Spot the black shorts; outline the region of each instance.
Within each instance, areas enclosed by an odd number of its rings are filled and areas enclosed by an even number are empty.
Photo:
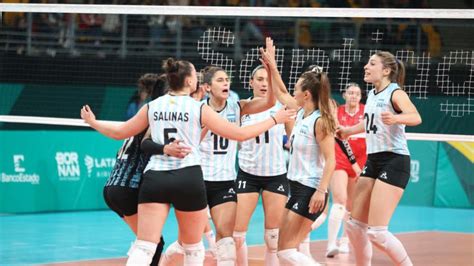
[[[227,202],[237,202],[237,198],[236,191],[235,181],[205,181],[208,203],[210,209],[217,205]]]
[[[116,213],[122,218],[125,216],[130,216],[136,214],[137,212],[139,189],[137,188],[133,188],[118,186],[105,186],[103,190],[103,196],[106,203],[108,207]]]
[[[328,202],[328,195],[326,192],[325,199],[325,203],[323,209],[313,214],[309,213],[309,204],[312,196],[316,190],[316,189],[306,186],[298,182],[289,180],[290,188],[291,193],[288,200],[286,206],[286,208],[304,217],[314,221],[322,214]]]
[[[361,176],[369,177],[375,179],[377,179],[383,182],[405,189],[409,181],[410,175],[410,156],[406,155],[397,154],[392,152],[381,152],[379,153],[369,154],[365,165],[361,174]]]
[[[196,211],[204,209],[207,207],[207,202],[206,191],[201,168],[200,166],[191,166],[186,168],[164,171],[158,171],[148,170],[142,177],[142,182],[139,193],[138,203],[161,203],[172,204],[176,210],[183,211]]]
[[[239,170],[236,182],[237,188],[237,193],[259,193],[264,190],[288,196],[289,192],[289,185],[288,180],[285,174],[274,176],[258,176],[245,172],[241,168]]]

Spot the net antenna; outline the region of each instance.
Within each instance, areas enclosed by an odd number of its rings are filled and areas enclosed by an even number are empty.
[[[260,50],[260,46],[255,48],[251,48],[245,55],[241,61],[240,66],[240,72],[239,77],[245,89],[251,90],[249,83],[253,69],[262,63],[258,60],[261,58]],[[277,66],[280,74],[282,73],[284,54],[284,48],[276,48],[275,53],[276,60]]]

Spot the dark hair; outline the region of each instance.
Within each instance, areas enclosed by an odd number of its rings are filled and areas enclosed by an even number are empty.
[[[192,70],[192,65],[189,61],[181,60],[176,60],[172,58],[169,58],[165,60],[164,59],[162,67],[166,75],[167,83],[168,81],[169,90],[173,91],[177,91],[181,90],[184,86],[185,78],[191,76]]]
[[[138,90],[139,93],[144,92],[151,94],[155,85],[155,84],[159,77],[159,75],[154,73],[146,73],[139,78],[137,82]]]
[[[381,58],[382,63],[385,68],[389,68],[391,71],[389,75],[389,80],[392,82],[396,82],[403,90],[403,86],[405,81],[405,67],[403,63],[395,57],[392,53],[385,51],[379,51],[374,54]]]
[[[308,91],[311,93],[313,102],[315,104],[316,108],[320,110],[321,114],[321,118],[323,123],[323,133],[330,135],[335,133],[336,125],[335,119],[332,114],[333,104],[331,98],[331,94],[329,78],[325,72],[307,71],[301,75],[302,80],[301,87],[302,91]]]
[[[217,72],[221,71],[226,72],[223,68],[216,66],[206,66],[202,71],[202,83],[205,84],[211,85],[212,81],[212,79]]]
[[[159,97],[164,95],[167,91],[168,90],[168,86],[165,74],[160,74],[162,75],[159,75],[157,80],[156,81],[151,94],[151,99],[153,100]]]

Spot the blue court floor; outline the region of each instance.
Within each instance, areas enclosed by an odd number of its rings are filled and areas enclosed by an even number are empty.
[[[134,236],[125,224],[117,215],[110,211],[86,211],[82,212],[72,212],[37,214],[13,215],[6,215],[0,216],[0,265],[25,265],[72,261],[124,257]],[[395,213],[390,226],[390,230],[395,233],[424,231],[443,231],[469,233],[474,234],[474,209],[453,209],[422,207],[399,206]],[[252,219],[247,237],[248,245],[263,244],[263,208],[259,204]],[[177,239],[177,224],[172,210],[166,224],[163,234],[168,244]],[[327,239],[327,223],[312,233],[311,240]]]

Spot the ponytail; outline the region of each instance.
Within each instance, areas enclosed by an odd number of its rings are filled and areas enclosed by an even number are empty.
[[[398,60],[392,53],[385,51],[380,51],[374,54],[381,58],[382,63],[385,68],[389,68],[391,71],[389,77],[390,82],[396,82],[399,86],[399,87],[403,89],[403,87],[405,80],[405,67],[402,61]]]
[[[323,122],[323,130],[324,134],[331,135],[335,133],[336,128],[336,124],[335,119],[333,115],[333,105],[331,97],[330,83],[326,73],[322,72],[309,71],[304,73],[303,73],[301,77],[303,80],[301,87],[303,91],[309,90],[311,92],[313,103],[315,104],[316,108],[320,110],[322,122]]]
[[[323,124],[323,130],[324,134],[329,135],[334,135],[336,129],[336,125],[335,118],[333,114],[334,104],[331,97],[331,93],[329,80],[326,74],[322,72],[320,80],[321,85],[319,92],[318,107],[320,111]]]
[[[405,80],[405,68],[404,64],[401,60],[397,59],[396,60],[397,66],[398,72],[397,70],[398,74],[396,80],[396,81],[400,87],[401,88],[403,89]]]

